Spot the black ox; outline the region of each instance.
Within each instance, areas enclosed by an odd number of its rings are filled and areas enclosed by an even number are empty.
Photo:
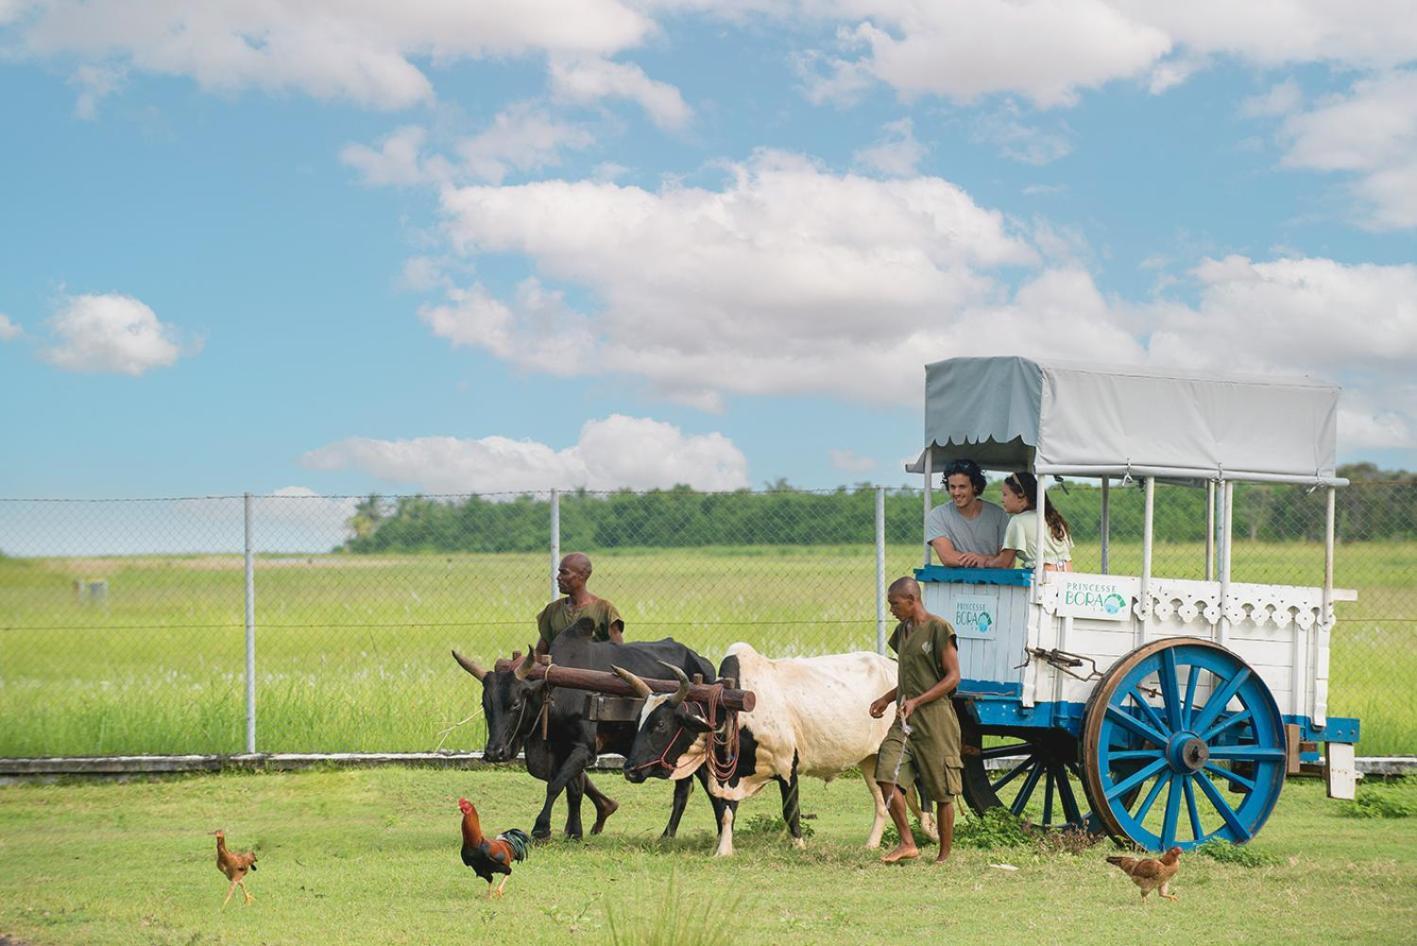
[[[508,762],[524,750],[528,773],[547,783],[545,803],[535,822],[531,836],[537,839],[549,838],[552,807],[562,791],[566,792],[568,809],[565,832],[570,839],[582,837],[581,804],[583,796],[589,796],[598,814],[590,832],[597,835],[619,805],[592,785],[586,769],[602,751],[628,755],[637,733],[638,721],[610,722],[588,719],[586,691],[547,686],[546,681],[526,679],[535,662],[530,650],[514,670],[487,670],[453,650],[454,660],[482,683],[482,705],[489,735],[483,757],[490,762]],[[615,665],[645,676],[661,676],[666,665],[688,675],[713,676],[712,664],[689,648],[669,638],[657,641],[615,644],[593,640],[594,621],[584,618],[562,632],[549,646],[552,665],[612,672]],[[675,781],[672,809],[663,836],[674,837],[693,786],[690,779]],[[716,826],[720,824],[723,802],[708,792],[707,773],[702,770],[696,773],[711,801]],[[542,737],[542,711],[546,711],[546,736]]]

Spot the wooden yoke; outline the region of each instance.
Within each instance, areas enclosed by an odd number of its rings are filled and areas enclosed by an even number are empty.
[[[633,685],[611,672],[550,665],[538,662],[527,671],[526,680],[545,679],[551,686],[591,691],[620,696],[639,697]],[[721,695],[721,706],[734,711],[752,712],[757,702],[753,691],[731,689],[725,686]],[[716,689],[715,685],[696,682],[690,684],[687,700],[708,703]],[[680,685],[677,680],[642,678],[652,691],[660,693],[675,693]],[[514,671],[521,661],[499,659],[494,666],[497,671]]]

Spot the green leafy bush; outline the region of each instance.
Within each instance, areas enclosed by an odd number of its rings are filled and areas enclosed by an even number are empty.
[[[1212,839],[1196,847],[1192,852],[1220,862],[1251,868],[1273,865],[1278,863],[1278,858],[1273,854],[1250,845],[1235,845],[1221,839]]]
[[[1417,814],[1417,779],[1408,778],[1386,783],[1363,784],[1359,787],[1356,799],[1343,805],[1342,812],[1349,817],[1368,818],[1405,818]]]

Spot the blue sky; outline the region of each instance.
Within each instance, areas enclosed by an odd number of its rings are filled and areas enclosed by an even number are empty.
[[[1340,456],[1417,469],[1417,21],[1401,3],[1236,3],[1030,2],[633,2],[354,5],[333,0],[265,4],[0,1],[0,426],[6,433],[0,497],[137,497],[289,491],[341,494],[672,485],[730,488],[786,478],[800,486],[905,481],[900,461],[919,450],[923,363],[955,355],[1020,354],[1207,369],[1312,374],[1344,384]]]

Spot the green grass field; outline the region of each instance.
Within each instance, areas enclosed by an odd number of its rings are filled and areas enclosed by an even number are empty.
[[[354,751],[480,748],[484,733],[475,713],[477,687],[447,656],[451,646],[488,661],[525,645],[534,637],[532,617],[550,594],[545,555],[433,555],[263,557],[257,564],[258,748],[265,751]],[[242,560],[237,555],[0,560],[0,755],[233,752],[244,749],[244,608]],[[633,638],[676,637],[716,661],[731,641],[746,640],[775,656],[873,648],[875,643],[874,552],[868,546],[805,548],[762,547],[598,552],[593,589],[618,603]],[[1417,544],[1362,543],[1340,548],[1336,583],[1360,590],[1359,602],[1342,605],[1333,647],[1330,713],[1363,719],[1362,755],[1417,752],[1417,561]],[[1322,551],[1311,544],[1238,544],[1235,555],[1235,580],[1316,585],[1322,575]],[[1154,572],[1172,577],[1201,577],[1203,550],[1195,545],[1158,545]],[[105,603],[77,601],[74,580],[103,578],[109,585]],[[1111,552],[1114,572],[1136,571],[1141,556],[1137,545],[1116,544]],[[919,563],[913,547],[891,548],[887,574],[904,574]],[[1097,548],[1078,549],[1078,569],[1097,568]]]
[[[475,800],[489,828],[527,827],[540,803],[541,787],[522,772],[383,769],[197,777],[125,784],[88,782],[0,786],[0,932],[32,946],[176,946],[180,944],[407,944],[514,941],[521,946],[618,943],[702,943],[1023,942],[1043,944],[1130,944],[1160,942],[1409,944],[1417,921],[1417,817],[1353,818],[1349,804],[1327,800],[1317,781],[1291,781],[1259,839],[1242,851],[1257,867],[1186,854],[1173,889],[1180,902],[1141,901],[1135,886],[1102,859],[1114,850],[1107,841],[1077,853],[1044,853],[1035,847],[982,849],[961,844],[943,868],[923,861],[888,868],[861,845],[870,820],[866,792],[858,778],[803,782],[802,801],[812,833],[803,852],[769,830],[739,829],[735,859],[715,860],[708,805],[696,789],[676,842],[659,842],[670,790],[664,782],[631,787],[612,772],[596,776],[622,805],[602,837],[537,846],[513,874],[502,900],[484,900],[486,886],[458,861],[458,795]],[[256,902],[219,909],[227,884],[214,865],[214,828],[224,828],[236,849],[256,848],[260,861],[247,883]],[[1391,815],[1417,811],[1417,782],[1359,789]],[[768,790],[740,808],[740,825],[760,826],[777,815],[777,792]],[[683,933],[672,937],[655,920],[673,879]]]

